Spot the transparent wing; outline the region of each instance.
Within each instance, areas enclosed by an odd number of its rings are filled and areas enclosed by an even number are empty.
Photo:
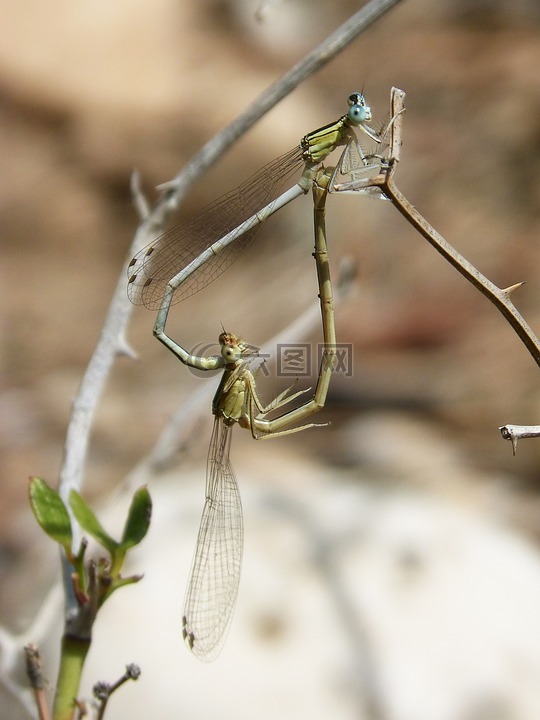
[[[344,176],[348,177],[348,181],[362,181],[367,182],[372,177],[379,173],[381,165],[381,158],[374,154],[367,154],[355,136],[346,146],[341,155],[331,180],[330,187],[332,193],[338,174]],[[368,197],[379,199],[385,199],[384,195],[378,188],[369,186],[365,188],[356,188],[351,194],[357,195],[361,194]],[[380,143],[377,148],[381,147]]]
[[[212,434],[207,463],[206,499],[200,526],[183,612],[183,634],[188,646],[199,659],[209,661],[215,658],[221,649],[231,621],[240,580],[243,544],[243,523],[241,502],[236,479],[229,457],[230,443],[232,426],[225,424],[221,418],[216,417]]]
[[[369,163],[366,159],[366,154],[357,139],[353,138],[346,146],[339,160],[339,166],[341,174],[346,175],[352,175],[359,170],[364,171]]]
[[[143,304],[150,310],[159,308],[167,282],[195,259],[212,244],[236,228],[277,197],[279,189],[287,178],[303,167],[302,148],[298,146],[265,166],[234,190],[224,195],[205,208],[187,223],[180,223],[168,230],[140,251],[131,261],[128,267],[128,295],[133,304]],[[214,280],[233,263],[259,232],[261,223],[250,229],[207,262],[183,283],[173,297],[173,304],[197,292]]]

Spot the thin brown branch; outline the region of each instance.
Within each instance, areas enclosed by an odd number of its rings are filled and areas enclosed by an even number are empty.
[[[509,296],[524,284],[524,282],[515,283],[505,288],[499,288],[485,276],[438,233],[421,214],[406,198],[396,186],[394,178],[397,168],[401,149],[405,92],[393,88],[391,94],[391,140],[388,160],[381,164],[380,173],[375,177],[335,184],[333,188],[333,192],[366,193],[366,188],[377,187],[406,219],[456,270],[493,303],[521,340],[535,361],[540,367],[540,342],[533,331],[515,307]],[[514,455],[520,438],[540,437],[540,426],[505,425],[499,428],[504,439],[511,440]]]
[[[510,300],[510,294],[524,283],[520,282],[503,289],[499,288],[485,276],[437,232],[396,186],[394,179],[397,167],[402,140],[402,133],[405,93],[393,87],[391,97],[391,106],[392,116],[390,154],[387,162],[382,164],[380,173],[375,177],[356,181],[341,183],[334,186],[334,192],[365,192],[367,187],[378,187],[396,208],[415,229],[462,275],[493,303],[508,322],[529,351],[536,363],[540,366],[540,342],[530,327]]]
[[[391,199],[394,205],[415,229],[462,275],[493,303],[513,328],[537,364],[540,366],[540,344],[535,334],[511,301],[508,290],[499,288],[486,277],[439,234],[404,196],[395,185],[392,174],[389,173],[387,180],[383,186],[383,193]]]

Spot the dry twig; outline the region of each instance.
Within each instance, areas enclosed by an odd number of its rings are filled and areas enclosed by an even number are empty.
[[[540,366],[540,343],[534,332],[526,322],[510,299],[511,294],[525,283],[519,282],[504,288],[499,288],[485,276],[438,233],[400,191],[395,184],[395,175],[400,157],[400,150],[402,143],[402,135],[405,92],[393,87],[391,94],[391,115],[393,122],[390,129],[391,137],[388,161],[381,164],[381,172],[375,177],[336,184],[333,189],[337,192],[365,192],[365,188],[374,187],[379,189],[414,228],[462,275],[493,303],[508,322],[526,347],[536,363]],[[503,438],[512,440],[514,455],[518,438],[540,436],[539,426],[504,425],[500,429]]]

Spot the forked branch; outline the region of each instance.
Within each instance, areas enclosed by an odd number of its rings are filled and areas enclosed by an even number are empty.
[[[333,192],[364,193],[368,187],[378,188],[415,229],[462,275],[493,303],[510,324],[535,361],[540,367],[540,342],[533,331],[516,308],[510,298],[513,291],[522,286],[522,281],[505,288],[499,288],[484,275],[437,232],[396,186],[395,175],[400,157],[400,150],[402,143],[402,135],[405,93],[397,88],[391,88],[391,105],[390,146],[388,159],[382,163],[380,172],[376,177],[334,184]],[[540,426],[526,426],[508,425],[500,428],[503,438],[512,440],[514,454],[518,437],[535,437],[540,435]]]

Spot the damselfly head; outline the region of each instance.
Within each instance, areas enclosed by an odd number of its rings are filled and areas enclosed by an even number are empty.
[[[349,110],[347,116],[350,121],[355,125],[358,125],[365,122],[369,122],[372,118],[371,108],[367,105],[363,94],[359,92],[355,92],[349,96],[348,100]]]
[[[234,334],[228,332],[224,330],[219,336],[218,341],[221,346],[228,345],[237,346],[241,342],[239,338]]]
[[[227,363],[235,363],[243,357],[250,356],[258,356],[259,350],[261,349],[246,342],[232,333],[231,333],[225,331],[219,335],[219,343],[221,347],[221,354]]]
[[[221,353],[226,363],[234,363],[238,361],[250,346],[248,345],[234,334],[225,331],[219,335],[219,343],[221,347]]]

